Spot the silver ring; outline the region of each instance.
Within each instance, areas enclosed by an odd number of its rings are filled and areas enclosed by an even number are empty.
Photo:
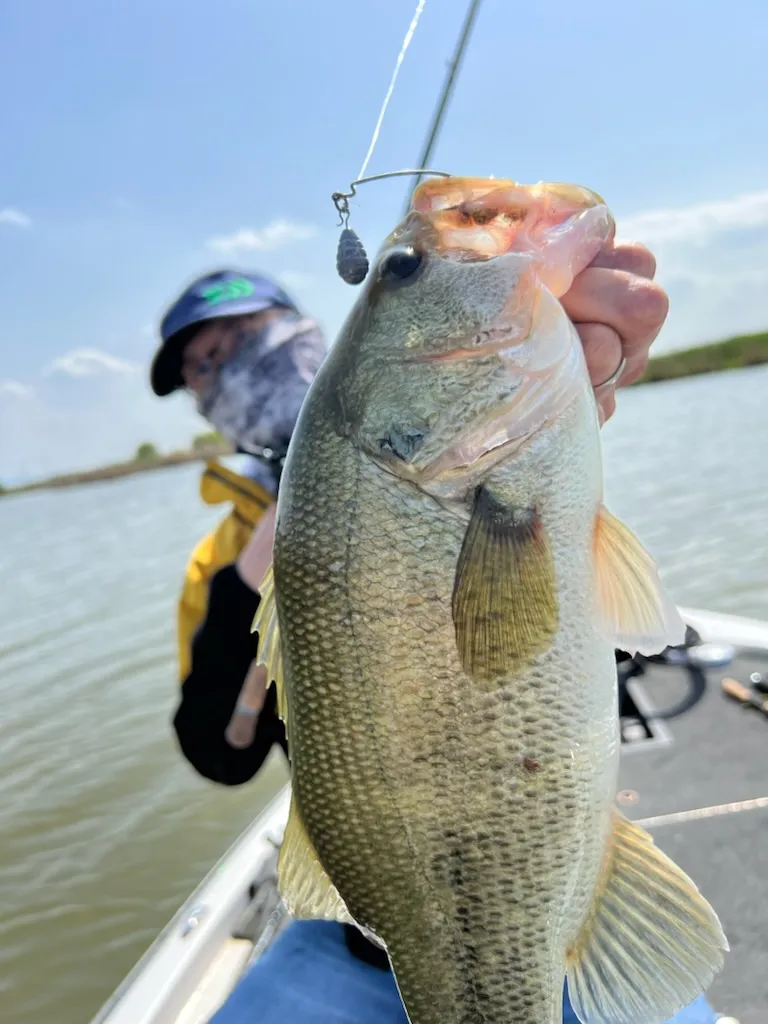
[[[596,392],[610,386],[614,385],[622,375],[627,364],[626,358],[622,355],[619,363],[616,369],[611,376],[601,383],[592,388]]]

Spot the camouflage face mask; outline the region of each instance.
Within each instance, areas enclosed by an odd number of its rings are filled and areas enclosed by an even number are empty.
[[[285,454],[304,398],[325,354],[325,341],[317,325],[310,319],[289,315],[266,324],[257,330],[244,329],[235,354],[224,364],[198,400],[198,410],[223,436],[247,452],[263,456],[265,449],[279,456]]]

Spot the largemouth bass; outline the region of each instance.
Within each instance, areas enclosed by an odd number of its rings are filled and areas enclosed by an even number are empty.
[[[455,178],[424,181],[415,192],[410,213],[383,245],[367,285],[309,390],[290,447],[279,496],[274,554],[254,624],[288,730],[293,800],[280,858],[280,889],[294,916],[353,922],[385,947],[411,1024],[560,1024],[565,976],[574,1009],[584,1024],[652,1024],[666,1020],[704,991],[721,965],[727,943],[716,915],[689,878],[614,807],[620,745],[614,648],[651,653],[683,641],[684,627],[645,549],[604,506],[599,421],[579,338],[558,299],[614,232],[610,211],[595,193],[570,185],[521,186],[509,180]]]

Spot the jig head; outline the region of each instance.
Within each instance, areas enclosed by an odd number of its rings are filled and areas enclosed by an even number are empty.
[[[358,179],[350,183],[350,192],[336,192],[332,194],[332,199],[339,215],[339,224],[343,229],[340,236],[337,251],[336,263],[338,275],[349,285],[360,285],[366,278],[369,268],[369,262],[365,248],[359,236],[349,225],[350,212],[349,207],[349,200],[356,195],[356,186],[360,184],[392,177],[412,175],[428,175],[450,177],[449,172],[423,169],[410,169],[383,173]]]

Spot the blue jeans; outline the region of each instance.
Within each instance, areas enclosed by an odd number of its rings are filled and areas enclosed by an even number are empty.
[[[211,1020],[210,1024],[354,1024],[408,1024],[392,973],[361,962],[348,951],[342,927],[336,923],[321,921],[291,922],[259,960],[248,969],[228,999]],[[675,1016],[669,1024],[714,1024],[715,1014],[703,996]],[[563,1019],[564,1024],[579,1024],[568,1000],[566,992]]]

